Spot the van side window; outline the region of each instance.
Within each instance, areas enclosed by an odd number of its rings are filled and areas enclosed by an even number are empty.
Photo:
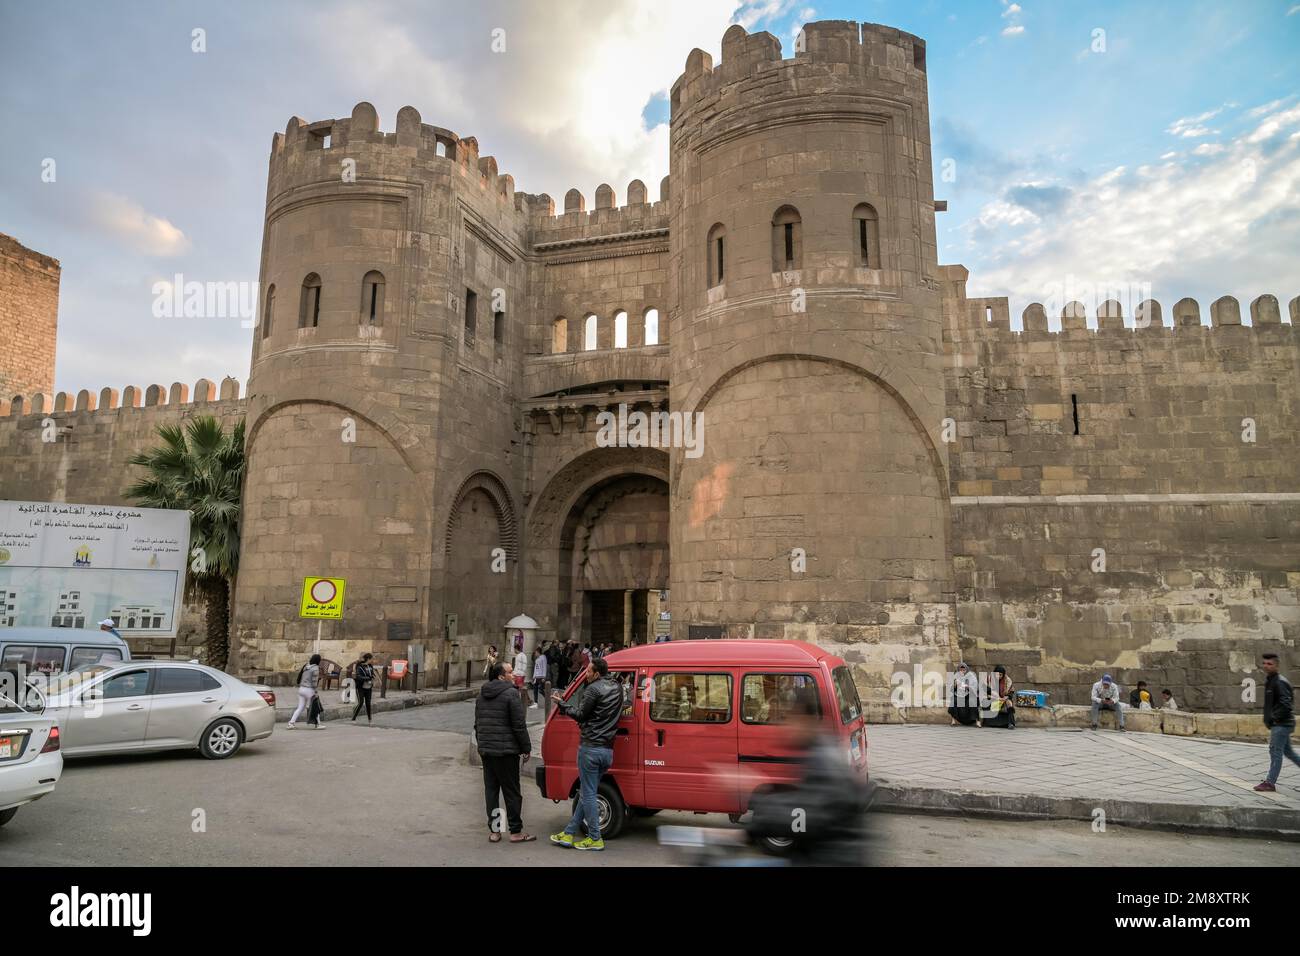
[[[743,679],[741,718],[747,724],[771,724],[784,723],[794,714],[802,710],[804,700],[811,702],[819,718],[822,713],[820,698],[815,678],[808,674],[788,674],[764,673],[760,674],[746,674]]]
[[[0,668],[16,670],[19,665],[24,666],[28,674],[41,674],[50,675],[62,673],[67,652],[64,646],[9,645],[5,650]]]
[[[732,705],[732,677],[728,674],[700,673],[659,673],[654,675],[653,697],[650,706],[650,719],[659,722],[704,723],[724,723],[730,720]]]
[[[73,649],[69,666],[69,670],[102,662],[107,663],[114,663],[122,661],[120,649],[112,648],[79,647]]]

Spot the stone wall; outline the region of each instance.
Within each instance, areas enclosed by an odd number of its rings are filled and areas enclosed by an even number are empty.
[[[1258,654],[1300,646],[1300,378],[1300,328],[1280,323],[1276,299],[1261,296],[1252,307],[1254,326],[1241,325],[1235,299],[1214,303],[1214,326],[1202,325],[1194,301],[1176,305],[1177,326],[1163,325],[1159,305],[1146,302],[1136,324],[1126,325],[1118,303],[1103,303],[1092,329],[1080,304],[1067,305],[1060,332],[1051,332],[1041,305],[1025,309],[1024,331],[1011,331],[1005,299],[965,300],[961,290],[964,270],[950,267],[951,285],[945,303],[948,332],[947,413],[951,420],[952,544],[962,651],[974,665],[1007,664],[1015,680],[1051,692],[1055,703],[1081,703],[1104,670],[1129,688],[1140,678],[1193,709],[1236,711],[1250,708],[1249,681],[1259,681]]]
[[[11,237],[0,233],[0,400],[7,402],[12,396],[53,391],[60,274],[60,266],[57,260],[27,248]]]

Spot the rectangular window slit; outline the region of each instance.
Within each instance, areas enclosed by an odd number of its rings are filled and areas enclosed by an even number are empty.
[[[1073,417],[1074,435],[1079,435],[1080,433],[1077,394],[1072,394],[1071,396]]]

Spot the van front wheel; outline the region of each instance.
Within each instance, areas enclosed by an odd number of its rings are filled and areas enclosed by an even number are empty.
[[[596,801],[601,835],[602,839],[612,839],[617,837],[625,827],[627,816],[627,808],[617,788],[608,782],[602,782],[597,786]],[[580,801],[580,795],[573,798],[572,807],[576,813]]]

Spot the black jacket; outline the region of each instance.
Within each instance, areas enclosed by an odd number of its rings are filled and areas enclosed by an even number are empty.
[[[1294,702],[1294,692],[1292,686],[1284,676],[1275,673],[1269,676],[1266,683],[1264,698],[1264,722],[1266,727],[1282,726],[1287,727],[1295,727]]]
[[[493,756],[518,755],[531,752],[532,744],[526,727],[525,714],[520,695],[513,683],[501,680],[488,680],[482,686],[476,701],[474,727],[477,738],[477,748],[480,755]]]
[[[624,702],[621,686],[609,677],[601,677],[579,690],[579,699],[576,706],[567,702],[559,704],[560,712],[575,719],[581,728],[581,743],[588,746],[611,747]]]

